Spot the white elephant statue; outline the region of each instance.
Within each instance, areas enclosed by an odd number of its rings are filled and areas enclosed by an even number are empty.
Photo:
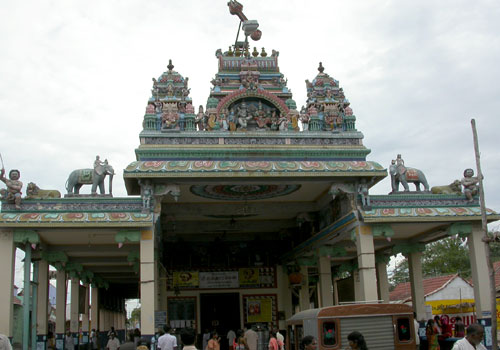
[[[112,166],[108,164],[104,163],[95,169],[78,169],[71,172],[66,183],[66,188],[69,194],[78,194],[81,187],[85,184],[92,184],[91,193],[93,195],[97,194],[97,186],[99,188],[101,195],[105,195],[104,181],[106,176],[109,175],[109,194],[112,195],[112,181],[114,174],[114,170]]]

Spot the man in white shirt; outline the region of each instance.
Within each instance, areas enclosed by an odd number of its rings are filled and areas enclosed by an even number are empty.
[[[107,343],[106,348],[108,350],[118,350],[120,347],[120,343],[119,339],[115,337],[115,333],[111,331],[110,336],[110,337]]]
[[[417,317],[415,312],[413,313],[414,317],[414,326],[415,338],[416,348],[417,350],[420,349],[420,343],[419,328],[420,326],[418,320],[417,322]]]
[[[459,340],[453,346],[452,350],[486,350],[486,348],[481,342],[484,336],[484,329],[482,325],[476,323],[470,325],[467,329],[466,333],[466,337]]]
[[[164,328],[165,334],[159,337],[157,345],[157,348],[161,350],[176,350],[177,348],[177,338],[174,336],[170,334],[171,328],[169,325],[164,325],[163,330]]]
[[[249,350],[257,350],[257,343],[258,337],[257,332],[254,331],[251,327],[252,326],[247,325],[247,330],[244,334],[244,338],[248,346]]]
[[[274,327],[274,329],[276,333],[276,338],[280,346],[280,350],[284,350],[284,337],[279,331],[278,327]]]
[[[234,331],[230,329],[227,334],[227,338],[228,342],[229,350],[233,350],[233,343],[236,337],[236,335]]]

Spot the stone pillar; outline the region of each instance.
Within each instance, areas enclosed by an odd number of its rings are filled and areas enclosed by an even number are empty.
[[[360,293],[358,301],[374,301],[378,300],[374,251],[374,245],[371,227],[363,225],[356,228],[356,244],[358,260],[359,277],[360,287]]]
[[[89,342],[89,293],[90,289],[88,284],[84,284],[85,290],[85,307],[83,311],[82,318],[82,345],[85,347]]]
[[[320,289],[319,298],[319,306],[322,307],[333,306],[332,279],[330,258],[327,256],[320,256],[318,260],[319,280],[319,291]],[[319,250],[318,253],[319,256]]]
[[[292,316],[292,297],[291,290],[289,284],[289,280],[288,275],[286,269],[282,265],[278,265],[276,271],[278,278],[278,310],[284,312],[285,316],[285,320],[280,320],[279,323],[279,329],[286,329],[285,322],[288,319]]]
[[[66,300],[67,296],[66,279],[66,274],[64,270],[58,270],[56,276],[56,344],[57,350],[64,350],[64,339],[66,316]]]
[[[410,252],[407,257],[409,266],[410,281],[410,285],[412,298],[412,302],[413,308],[418,320],[425,319],[426,315],[425,310],[425,303],[423,286],[422,265],[421,259],[422,255],[422,252]]]
[[[336,276],[333,280],[333,297],[334,305],[339,305],[338,285],[338,279]]]
[[[354,300],[357,301],[362,301],[364,300],[361,295],[361,289],[360,278],[360,274],[358,269],[355,269],[352,273],[353,278],[354,290]]]
[[[23,335],[22,342],[23,350],[28,350],[30,343],[31,334],[30,333],[31,326],[30,321],[30,313],[31,291],[31,263],[32,249],[30,243],[26,243],[24,253],[25,251],[24,266],[24,284],[23,307]]]
[[[0,230],[0,266],[2,267],[0,270],[0,279],[2,282],[0,286],[0,312],[0,333],[9,337],[13,337],[13,294],[15,259],[15,249],[13,237],[13,232],[8,230]]]
[[[308,282],[308,270],[307,266],[301,266],[300,274],[301,273],[303,277],[303,278],[301,287],[299,291],[299,303],[300,311],[308,310],[310,307],[309,280]]]
[[[75,349],[78,349],[79,343],[79,301],[80,289],[79,291],[80,282],[78,278],[73,277],[71,280],[71,294],[70,317],[70,331],[73,337],[74,341]]]
[[[377,274],[377,282],[378,296],[379,300],[381,300],[386,303],[389,303],[390,299],[389,298],[389,285],[387,271],[387,265],[385,261],[381,261],[383,262],[377,262],[376,266]]]
[[[152,228],[141,232],[140,250],[140,287],[141,309],[141,335],[150,338],[154,336],[155,332],[154,314],[157,309],[156,303],[157,295],[155,274],[156,270],[155,261],[155,249],[154,228]]]
[[[100,326],[99,321],[99,301],[98,294],[99,290],[97,287],[93,286],[91,288],[91,325],[90,327],[92,331],[92,329],[99,330]]]
[[[48,302],[49,280],[48,273],[49,275],[49,265],[47,261],[41,260],[38,263],[38,277],[37,300],[37,325],[36,329],[37,335],[37,349],[46,349],[47,342],[48,324]]]
[[[480,223],[476,223],[472,225],[472,232],[468,235],[469,255],[470,259],[472,280],[474,287],[474,294],[477,318],[482,319],[491,317],[491,312],[490,285],[487,262],[485,257],[487,246],[482,240],[484,236]]]

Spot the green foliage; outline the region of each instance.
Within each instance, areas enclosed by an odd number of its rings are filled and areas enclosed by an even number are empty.
[[[424,278],[450,274],[458,274],[464,278],[470,277],[471,270],[468,252],[468,246],[464,244],[460,237],[456,236],[452,236],[426,245],[425,249],[422,255],[422,269]],[[409,281],[409,271],[407,259],[403,259],[395,265],[396,267],[391,276],[390,282],[393,287],[400,283]]]
[[[133,309],[131,313],[131,316],[128,321],[130,322],[128,323],[134,325],[140,322],[141,314],[141,309],[142,308],[138,307],[134,309]]]

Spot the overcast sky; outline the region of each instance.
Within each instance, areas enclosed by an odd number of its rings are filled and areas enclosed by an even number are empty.
[[[328,0],[248,0],[243,2],[246,16],[259,21],[263,39],[251,45],[280,51],[279,64],[299,107],[306,102],[305,79],[314,79],[320,60],[328,74],[339,80],[357,118],[357,128],[365,134],[364,144],[373,151],[367,158],[386,166],[401,152],[406,165],[424,170],[431,186],[448,184],[455,179],[460,179],[465,168],[475,166],[470,119],[476,117],[484,172],[487,207],[500,211],[500,156],[498,151],[500,100],[500,2],[496,0],[385,1],[377,0],[350,1]],[[194,106],[206,104],[212,79],[217,71],[216,49],[226,50],[234,42],[239,19],[229,14],[226,0],[194,1],[150,0],[146,1],[112,0],[9,1],[3,1],[0,11],[0,148],[7,170],[18,168],[25,184],[31,181],[46,189],[59,189],[63,194],[66,180],[71,170],[92,166],[96,155],[108,159],[117,171],[113,187],[115,196],[126,195],[123,179],[123,169],[134,160],[145,109],[152,85],[152,77],[158,78],[172,59],[176,71],[189,79]],[[390,191],[390,179],[386,178],[370,192],[383,195]]]

